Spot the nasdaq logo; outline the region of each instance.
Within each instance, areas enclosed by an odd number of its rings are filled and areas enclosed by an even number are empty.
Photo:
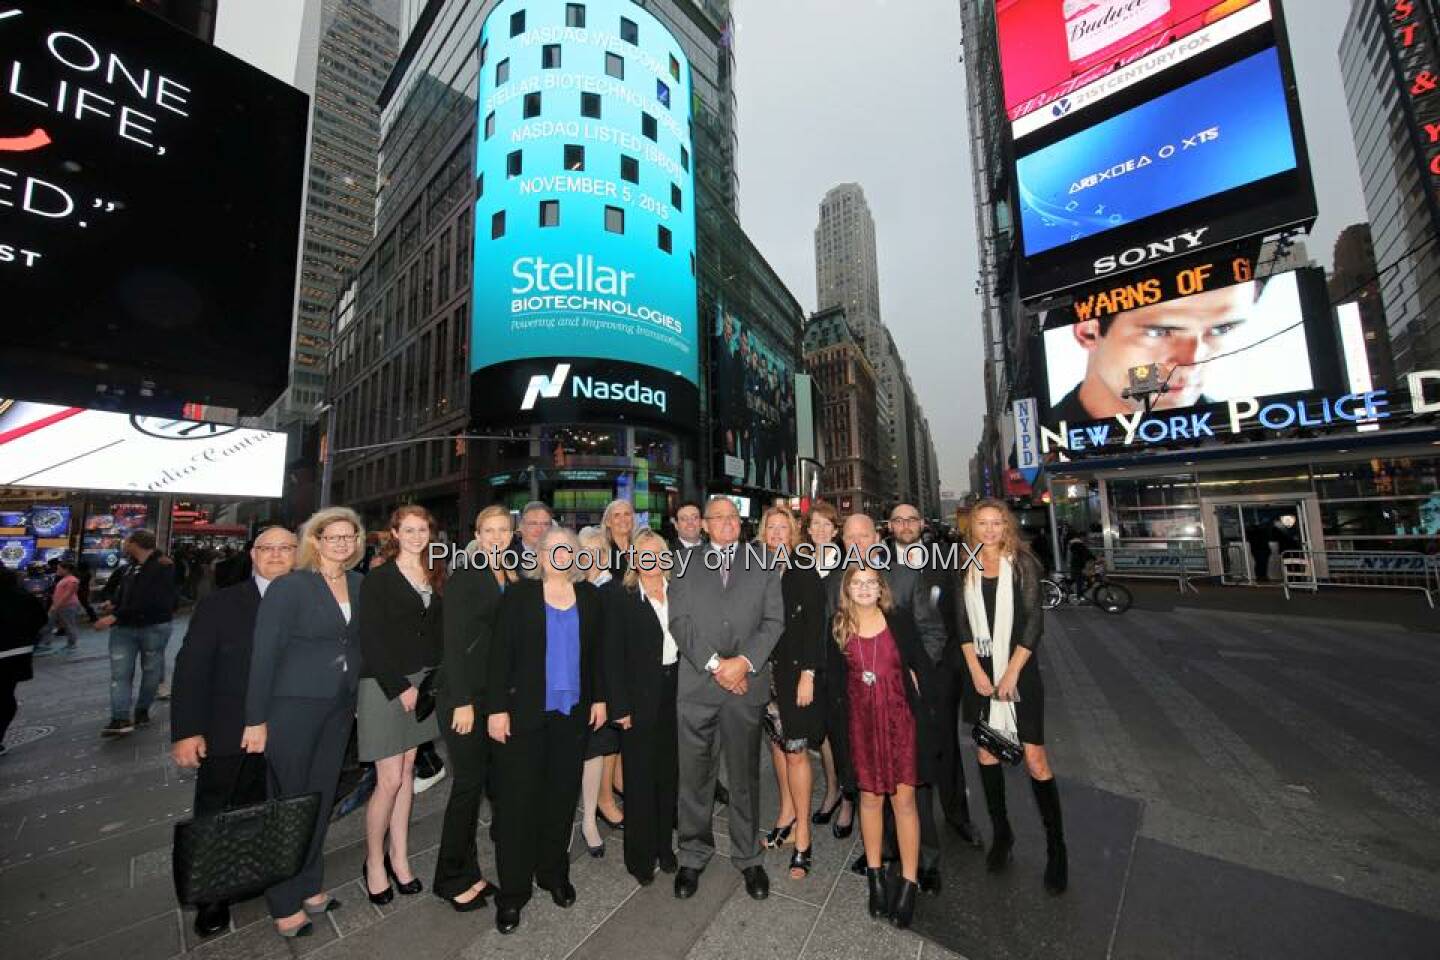
[[[570,370],[570,363],[557,364],[551,375],[534,375],[530,379],[520,407],[522,411],[533,410],[539,398],[554,399],[560,395]]]

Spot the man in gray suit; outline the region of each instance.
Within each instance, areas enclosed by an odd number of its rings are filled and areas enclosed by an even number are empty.
[[[683,900],[697,892],[699,876],[714,853],[713,816],[718,754],[723,754],[729,788],[729,827],[732,863],[743,872],[747,893],[757,901],[768,896],[769,884],[763,865],[759,822],[761,718],[770,690],[770,655],[785,626],[780,577],[761,554],[738,544],[741,520],[733,502],[718,496],[707,503],[704,524],[710,543],[690,551],[684,570],[672,579],[669,603],[670,627],[682,655],[678,683],[679,789],[678,813],[679,867],[674,884],[675,895]]]

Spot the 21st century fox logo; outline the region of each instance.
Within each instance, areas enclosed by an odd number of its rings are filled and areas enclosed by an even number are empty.
[[[568,377],[571,387],[571,398],[630,403],[654,407],[664,414],[669,406],[665,390],[645,386],[637,378],[628,382],[604,380],[585,375],[570,376],[571,363],[559,363],[550,375],[538,374],[530,378],[520,406],[521,411],[533,410],[540,399],[554,399],[561,396]]]

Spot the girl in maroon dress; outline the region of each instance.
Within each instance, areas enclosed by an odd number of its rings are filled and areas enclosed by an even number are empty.
[[[888,585],[882,571],[857,565],[846,571],[832,633],[844,657],[851,759],[860,793],[860,824],[866,858],[870,916],[887,916],[896,927],[909,927],[915,907],[919,861],[920,824],[915,801],[915,787],[931,781],[929,717],[921,692],[928,662],[908,614],[893,609]],[[894,815],[901,868],[898,882],[890,882],[882,866],[885,803],[888,798]]]

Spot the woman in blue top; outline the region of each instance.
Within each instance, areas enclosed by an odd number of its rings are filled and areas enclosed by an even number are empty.
[[[570,907],[577,897],[569,879],[568,849],[588,733],[607,723],[602,657],[605,629],[603,604],[575,561],[580,551],[573,532],[555,527],[540,540],[538,579],[522,580],[505,592],[485,699],[488,733],[494,744],[494,831],[499,890],[496,924],[500,933],[510,933],[519,926],[521,910],[531,896],[532,883],[549,892],[557,906]]]

